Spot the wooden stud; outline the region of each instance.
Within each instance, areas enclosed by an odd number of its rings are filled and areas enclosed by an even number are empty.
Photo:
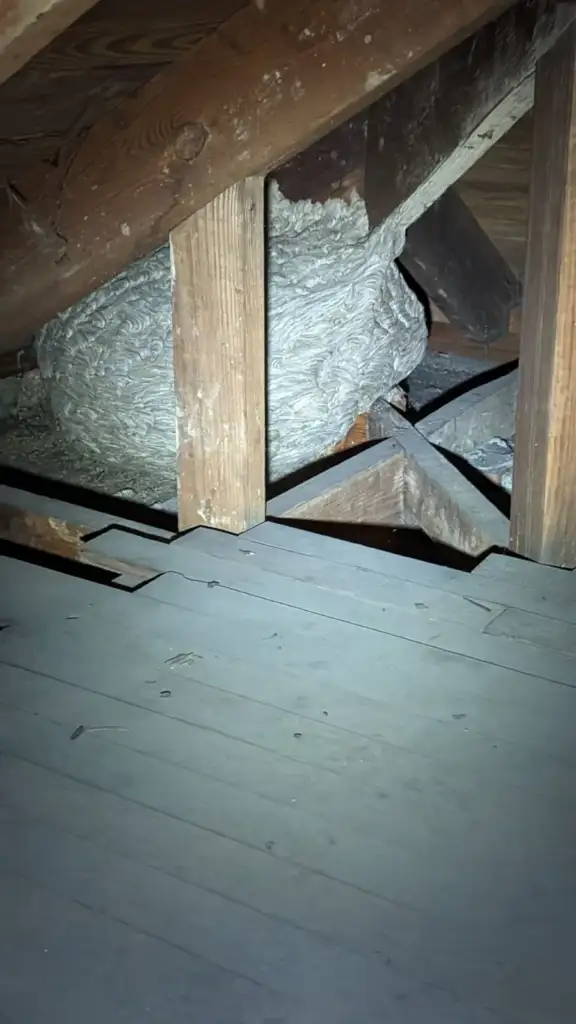
[[[295,11],[285,0],[267,0],[261,8],[248,4],[193,48],[187,56],[152,80],[139,93],[102,118],[66,152],[65,172],[57,161],[45,161],[21,176],[0,197],[3,248],[0,254],[0,293],[3,347],[19,343],[27,334],[120,271],[127,264],[163,243],[171,230],[239,180],[271,170],[386,93],[512,6],[507,0],[434,0],[432,9],[421,0],[407,0],[400,7],[381,0],[351,5],[350,0],[300,0]],[[552,0],[531,0],[539,10],[552,9]]]
[[[506,333],[511,312],[518,304],[521,290],[520,283],[459,195],[455,188],[450,188],[407,230],[404,250],[398,260],[415,281],[443,312],[449,321],[459,327],[465,335],[482,342],[492,342]]]
[[[174,361],[176,382],[179,450],[179,529],[203,524],[238,534],[265,519],[266,444],[265,427],[265,279],[264,178],[258,176],[236,184],[172,232]]]
[[[540,62],[537,71],[528,247],[520,356],[520,374],[512,506],[511,545],[516,552],[528,558],[558,566],[576,566],[576,48],[576,29],[572,27]]]
[[[37,53],[91,8],[97,0],[4,0],[0,7],[0,85],[21,68]]]

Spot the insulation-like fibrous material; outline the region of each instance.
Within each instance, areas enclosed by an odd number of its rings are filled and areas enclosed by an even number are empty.
[[[367,410],[378,397],[388,395],[422,360],[427,338],[424,310],[401,276],[395,262],[404,245],[403,229],[389,222],[370,234],[363,200],[331,200],[324,204],[287,201],[273,184],[269,196],[268,255],[268,448],[270,475],[274,480],[322,456],[342,440],[358,414]],[[163,469],[176,465],[177,441],[172,355],[170,254],[167,246],[139,262],[45,326],[36,340],[42,376],[49,379],[51,407],[62,431],[106,461],[140,460]]]

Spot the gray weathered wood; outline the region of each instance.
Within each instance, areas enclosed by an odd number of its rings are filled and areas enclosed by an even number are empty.
[[[555,603],[561,600],[576,601],[576,575],[573,570],[569,570],[546,566],[510,555],[502,555],[491,553],[474,570],[474,574],[514,585],[535,588]]]
[[[511,438],[514,434],[518,388],[518,374],[515,368],[510,373],[476,387],[447,403],[437,410],[421,418],[417,423],[418,429],[432,444],[465,456],[487,441],[495,437]]]
[[[404,497],[405,521],[418,526],[433,539],[471,555],[476,556],[493,547],[506,548],[508,544],[509,524],[507,518],[498,510],[416,429],[399,413],[383,400],[373,405],[369,422],[370,429],[393,439],[400,445],[406,456],[404,467]]]
[[[32,1024],[77,1015],[89,1024],[109,1019],[188,1022],[191,1004],[206,1024],[245,1024],[278,1018],[287,1024],[382,1024],[473,1024],[565,1024],[576,996],[570,937],[575,889],[570,831],[575,795],[576,659],[574,629],[496,602],[466,601],[459,588],[476,586],[571,616],[571,602],[544,600],[534,581],[520,585],[441,569],[267,523],[239,538],[201,529],[168,544],[114,530],[97,542],[128,545],[176,569],[132,595],[5,558],[0,560],[0,596],[14,594],[11,624],[0,631],[0,745],[2,752],[0,879],[3,1012]],[[393,634],[408,623],[423,629],[433,608],[439,613],[430,643],[461,642],[462,654]],[[429,592],[431,609],[409,609]],[[522,638],[489,635],[501,628]],[[512,658],[525,671],[504,667]]]

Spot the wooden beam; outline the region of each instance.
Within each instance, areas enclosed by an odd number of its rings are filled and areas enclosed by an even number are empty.
[[[493,548],[508,548],[509,522],[452,464],[416,433],[406,438],[405,489],[406,513],[411,514],[422,530],[433,539],[472,556],[477,557]]]
[[[176,384],[179,449],[179,527],[181,531],[201,524],[239,533],[264,520],[266,470],[264,178],[247,179],[232,187],[172,232],[174,361]]]
[[[576,87],[576,28],[570,28],[555,46],[540,62],[537,71],[528,247],[520,356],[520,375],[513,492],[511,541],[513,549],[521,555],[557,566],[576,566]]]
[[[445,55],[436,65],[427,68],[371,108],[367,134],[365,195],[371,224],[376,225],[396,210],[439,169],[452,154],[458,151],[477,127],[534,68],[537,58],[573,16],[568,7],[550,0],[524,0]]]
[[[494,547],[505,548],[508,542],[509,521],[438,451],[389,404],[382,401],[375,404],[369,416],[369,432],[372,437],[386,438],[268,502],[267,514],[269,518],[303,519],[339,523],[419,528],[433,540],[475,557]]]
[[[473,388],[417,421],[416,425],[419,432],[433,444],[451,452],[466,455],[494,437],[510,438],[514,435],[518,392],[518,373],[516,369],[504,375]]]
[[[268,502],[267,513],[269,518],[301,519],[345,523],[395,526],[404,524],[404,458],[402,450],[394,441],[384,441],[349,457],[341,463],[294,487]]]
[[[172,531],[153,526],[134,518],[124,517],[113,512],[103,512],[80,503],[85,496],[94,497],[93,492],[82,492],[75,488],[62,487],[66,491],[78,492],[78,502],[67,501],[40,493],[35,493],[26,489],[2,484],[0,488],[0,504],[13,506],[23,509],[41,518],[69,522],[81,522],[83,534],[92,534],[104,531],[112,526],[129,530],[136,530],[140,533],[159,538],[167,542],[171,540],[175,535]],[[120,499],[114,499],[114,505],[129,511],[132,505]],[[62,488],[53,482],[46,484],[52,493]],[[139,511],[141,506],[135,506]]]
[[[21,68],[37,53],[49,44],[53,39],[94,6],[97,0],[5,0],[0,7],[0,84],[5,81]]]
[[[519,302],[521,290],[520,283],[453,186],[445,192],[407,231],[405,245],[399,260],[414,280],[445,314],[449,321],[459,327],[465,335],[487,344],[506,333],[511,312]]]
[[[283,0],[269,0],[264,4],[249,4],[191,50],[190,55],[157,77],[136,96],[99,121],[57,165],[45,163],[11,184],[2,195],[3,250],[0,254],[0,293],[3,343],[5,348],[120,271],[126,264],[164,242],[170,230],[236,182],[273,168],[385,93],[500,14],[509,0],[408,0],[399,7],[384,0],[351,4],[349,0],[300,0],[295,10]]]
[[[518,333],[510,331],[498,340],[489,344],[477,342],[465,337],[456,326],[445,323],[433,322],[428,340],[428,347],[430,351],[456,355],[485,361],[494,365],[499,365],[518,361],[520,349],[520,337]]]
[[[374,404],[370,414],[370,432],[372,437],[385,435],[400,445],[404,453],[404,521],[420,528],[433,540],[475,557],[494,547],[503,548],[508,546],[509,522],[459,470],[395,409],[382,399]]]
[[[537,58],[556,38],[571,16],[569,10],[558,11],[555,0],[523,0],[470,38],[421,70],[355,117],[344,123],[274,171],[274,175],[284,195],[291,200],[307,199],[323,202],[332,197],[347,197],[353,188],[367,198],[370,215],[374,224],[389,215],[438,171],[459,146],[463,146],[466,159],[470,159],[470,137],[488,115],[492,114],[516,86],[534,71]],[[510,109],[502,107],[503,131],[510,127]],[[487,128],[488,133],[494,133],[494,123]],[[370,164],[366,182],[367,154]]]

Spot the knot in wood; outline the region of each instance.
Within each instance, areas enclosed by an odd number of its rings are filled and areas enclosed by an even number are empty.
[[[174,144],[174,152],[176,157],[184,161],[192,161],[196,159],[202,151],[208,139],[209,135],[208,131],[202,123],[198,122],[186,125],[179,131]]]

